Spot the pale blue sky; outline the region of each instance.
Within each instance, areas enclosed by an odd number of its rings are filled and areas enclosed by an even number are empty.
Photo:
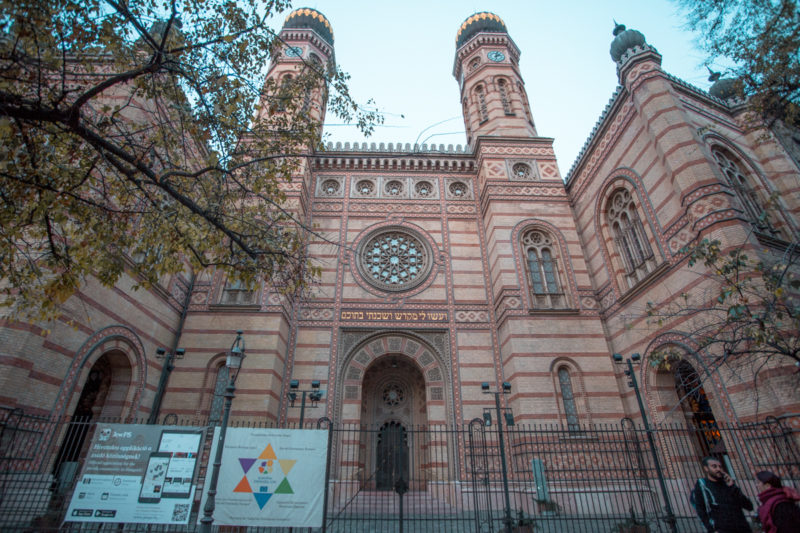
[[[464,127],[460,109],[458,85],[452,75],[456,32],[463,21],[474,12],[491,11],[504,19],[510,35],[521,51],[520,66],[539,136],[555,138],[555,150],[562,175],[566,175],[617,85],[616,68],[609,55],[614,19],[644,34],[648,43],[656,47],[663,57],[662,67],[668,72],[703,89],[708,89],[707,73],[702,65],[705,56],[696,46],[675,3],[664,0],[555,2],[502,0],[487,1],[413,0],[400,1],[300,0],[293,7],[314,7],[328,18],[334,30],[336,59],[341,68],[351,74],[350,89],[360,103],[372,98],[385,116],[385,122],[369,139],[364,139],[355,128],[343,125],[333,117],[329,117],[324,130],[327,140],[346,142],[383,142],[465,144]],[[440,121],[445,122],[422,133],[428,127]]]

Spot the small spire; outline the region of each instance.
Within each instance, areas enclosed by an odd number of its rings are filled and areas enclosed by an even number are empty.
[[[721,75],[719,72],[713,71],[707,64],[706,66],[709,72],[709,76],[708,81],[712,82],[716,82],[720,79]]]
[[[626,30],[626,26],[617,22],[615,19],[612,19],[614,23],[614,29],[612,33],[615,37]]]

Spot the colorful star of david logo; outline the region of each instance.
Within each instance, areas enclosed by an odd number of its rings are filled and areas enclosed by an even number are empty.
[[[257,458],[238,458],[243,471],[244,475],[233,491],[240,493],[252,493],[260,509],[262,509],[274,494],[295,494],[287,478],[289,471],[293,468],[297,461],[288,459],[278,459],[271,445],[269,443]],[[275,470],[275,463],[279,465],[282,476]],[[252,468],[255,464],[259,464],[256,468]]]

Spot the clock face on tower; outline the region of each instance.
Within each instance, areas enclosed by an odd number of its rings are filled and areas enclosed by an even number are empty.
[[[302,56],[303,50],[301,47],[288,47],[285,52],[286,56],[291,57],[298,57]]]
[[[498,51],[492,51],[488,53],[487,57],[492,61],[496,62],[500,62],[504,60],[505,56],[502,52]]]

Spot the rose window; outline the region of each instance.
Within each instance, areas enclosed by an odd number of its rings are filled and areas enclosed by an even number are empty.
[[[374,190],[374,185],[371,181],[365,180],[361,180],[356,185],[356,190],[362,195],[370,195]]]
[[[516,178],[524,180],[530,178],[531,171],[530,167],[526,164],[522,163],[517,163],[513,165],[512,170],[513,173]]]
[[[431,195],[433,190],[432,186],[429,182],[424,181],[418,182],[415,186],[415,190],[418,195],[423,197]]]
[[[408,290],[423,281],[431,267],[428,250],[421,240],[408,232],[395,230],[381,232],[366,239],[360,248],[358,268],[367,281],[380,288],[390,290]]]
[[[405,397],[404,391],[399,385],[395,384],[390,384],[384,388],[382,395],[383,400],[384,404],[391,407],[396,406],[400,404],[404,401]]]
[[[385,189],[387,195],[393,196],[397,196],[401,194],[403,190],[403,184],[398,181],[394,180],[387,183]]]
[[[329,196],[335,195],[339,190],[340,185],[338,181],[334,180],[326,180],[321,184],[321,189],[323,193]]]
[[[462,182],[455,182],[449,185],[449,189],[451,194],[456,197],[465,197],[467,193],[467,186]]]

